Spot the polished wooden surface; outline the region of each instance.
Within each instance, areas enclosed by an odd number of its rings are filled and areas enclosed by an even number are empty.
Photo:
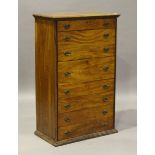
[[[106,117],[113,116],[113,103],[111,103],[107,105],[103,105],[105,104],[96,107],[88,108],[79,110],[66,113],[59,113],[58,116],[59,120],[58,118],[58,127],[71,125],[73,124],[82,123],[89,120],[95,120],[102,119]],[[84,126],[83,129],[84,131]],[[78,117],[79,116],[81,117]]]
[[[34,134],[41,138],[50,144],[54,145],[55,147],[60,146],[66,144],[68,144],[76,142],[83,140],[90,139],[90,138],[94,138],[107,135],[116,133],[118,132],[117,130],[113,128],[113,129],[101,131],[99,132],[94,132],[89,134],[81,135],[83,136],[78,136],[71,138],[66,138],[63,140],[54,141],[53,139],[49,137],[37,130],[34,132]]]
[[[61,32],[58,33],[58,46],[63,46],[67,47],[68,46],[73,47],[77,47],[79,45],[86,45],[86,46],[91,44],[96,46],[99,45],[103,44],[105,42],[111,44],[115,44],[115,29],[100,29],[96,30],[92,30],[78,31]]]
[[[114,78],[114,63],[115,59],[112,57],[107,57],[105,58],[100,58],[86,59],[74,61],[62,62],[58,62],[58,80],[59,84],[64,83],[71,83],[78,84],[82,82],[95,81],[95,80],[108,79]],[[67,76],[64,74],[67,72],[71,73]]]
[[[104,57],[102,58],[109,56],[114,56],[115,54],[115,44],[111,44],[107,43],[103,42],[105,43],[101,43],[98,45],[94,45],[90,44],[75,46],[74,47],[70,46],[59,46],[58,49],[58,61],[64,61],[75,60],[84,59],[93,58],[97,58]]]
[[[65,98],[61,97],[60,96],[59,101],[58,112],[61,113],[65,113],[66,111],[66,113],[77,110],[80,110],[93,107],[101,106],[105,107],[103,106],[111,104],[114,102],[114,94],[111,90],[111,92],[105,93],[95,94],[91,94],[87,95],[79,96],[63,97]]]
[[[114,79],[109,79],[107,80],[101,80],[88,82],[88,81],[81,83],[76,84],[72,83],[63,83],[65,84],[61,83],[61,85],[59,82],[58,88],[58,92],[60,99],[60,100],[64,98],[76,97],[81,96],[97,94],[108,93],[114,90]],[[67,88],[70,92],[67,94],[64,93],[65,88],[66,90]]]
[[[107,117],[105,118],[98,118],[94,120],[86,120],[75,125],[70,125],[66,127],[67,126],[63,127],[60,127],[58,130],[58,139],[61,140],[68,139],[76,137],[83,135],[86,135],[92,133],[104,131],[108,130],[113,129],[113,118],[111,117]]]
[[[39,136],[55,146],[64,144],[101,135],[115,133],[115,83],[116,71],[115,73],[116,65],[116,38],[117,20],[118,14],[81,14],[59,15],[34,15],[35,17],[36,63],[36,101],[37,123],[37,129],[35,134]]]
[[[71,111],[83,109],[93,107],[104,105],[107,105],[114,102],[114,79],[110,79],[106,80],[102,80],[96,81],[91,82],[81,83],[77,85],[70,83],[72,84],[63,84],[59,85],[58,90],[59,101],[58,110],[59,113],[69,112]],[[67,94],[64,93],[65,88],[69,90],[69,93]]]
[[[56,105],[57,99],[56,94],[57,96],[56,73],[56,47],[54,37],[55,33],[54,22],[52,21],[47,20],[43,19],[36,19],[35,24],[35,66],[36,76],[35,74],[36,80],[36,100],[37,126],[37,130],[54,139],[55,141],[57,138],[57,133],[56,128],[57,130]]]
[[[110,18],[112,19],[106,18],[107,19],[102,18],[104,19],[90,19],[84,20],[86,19],[81,20],[83,19],[79,20],[70,20],[66,21],[68,20],[63,21],[62,19],[62,21],[58,21],[58,31],[66,31],[79,30],[77,31],[82,30],[97,29],[101,29],[105,28],[103,29],[110,28],[115,28],[116,23],[115,25],[116,19],[114,18]]]

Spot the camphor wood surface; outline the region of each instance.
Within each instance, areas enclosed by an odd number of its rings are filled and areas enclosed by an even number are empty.
[[[36,113],[37,123],[35,134],[55,146],[61,145],[81,140],[95,137],[109,134],[116,133],[115,124],[115,99],[116,49],[116,40],[117,18],[119,14],[88,13],[80,14],[63,14],[49,14],[45,15],[39,14],[35,14],[35,50],[36,82]]]
[[[74,20],[58,21],[58,31],[65,31],[80,30],[98,29],[102,29],[105,28],[103,29],[110,28],[115,28],[115,24],[116,20],[115,18],[104,18],[102,19],[89,19],[85,20],[85,19],[78,20]]]
[[[58,86],[58,94],[60,97],[59,101],[60,100],[63,98],[68,98],[72,97],[88,95],[99,94],[106,93],[110,92],[114,90],[114,79],[110,79],[106,80],[101,80],[89,82],[80,83],[76,84],[72,83],[60,84]],[[66,95],[64,92],[65,89],[68,89],[70,92]]]
[[[86,82],[98,80],[105,79],[109,79],[114,78],[114,57],[107,57],[105,58],[97,58],[80,60],[74,61],[62,62],[58,62],[58,80],[59,84],[64,83],[73,83],[76,85],[80,83],[81,82]],[[72,73],[68,76],[65,76],[64,73],[67,72]],[[108,71],[104,71],[104,67],[105,68],[108,67]]]
[[[63,127],[59,127],[58,130],[58,139],[61,140],[74,138],[82,135],[87,135],[91,133],[93,133],[109,130],[113,129],[113,117],[109,116],[110,117],[105,117],[92,120],[86,120],[75,125],[71,125]],[[69,132],[66,136],[66,134],[63,134],[67,132],[68,131]]]
[[[108,42],[110,44],[115,44],[115,29],[100,29],[96,30],[92,30],[78,31],[61,32],[58,33],[58,47],[61,46],[63,47],[64,46],[76,47],[80,45],[84,45],[91,44],[95,46],[103,44],[104,42]],[[103,36],[106,35],[110,35],[106,37]],[[65,40],[66,38],[68,39],[67,41]]]
[[[59,113],[58,116],[59,120],[58,118],[58,127],[66,126],[79,123],[82,123],[89,120],[95,120],[102,119],[106,117],[113,116],[113,103],[112,103],[108,105],[103,105],[95,107],[83,109],[79,110],[66,113]],[[105,114],[101,113],[104,111],[108,112]],[[65,117],[67,120],[69,121],[65,121]],[[83,129],[84,131],[84,126]],[[77,117],[78,116],[80,117]]]
[[[65,46],[59,46],[58,49],[58,61],[64,61],[75,60],[84,59],[93,58],[97,58],[104,57],[102,58],[109,56],[114,56],[115,54],[115,44],[110,44],[106,42],[103,42],[98,45],[94,45],[90,44],[82,45],[71,47],[73,46],[69,44],[67,47],[67,45]],[[69,52],[69,54],[67,55],[64,53]]]
[[[66,111],[66,113],[77,110],[80,110],[93,107],[104,106],[111,104],[114,102],[114,93],[111,91],[107,93],[93,94],[77,96],[73,96],[67,95],[69,96],[62,98],[63,97],[59,97],[59,101],[58,112],[61,113],[65,113]],[[67,106],[68,108],[65,107]]]
[[[111,80],[102,80],[90,82],[82,83],[77,84],[79,85],[71,84],[65,84],[59,85],[58,90],[59,101],[58,110],[59,113],[69,112],[71,111],[78,110],[86,108],[94,107],[104,105],[108,105],[112,103],[113,103],[114,95],[114,79],[109,79]],[[69,93],[67,94],[64,93],[65,88],[69,90]]]
[[[35,131],[35,133],[34,134],[41,138],[50,144],[54,145],[55,147],[60,146],[66,144],[68,144],[76,142],[83,140],[90,139],[90,138],[94,138],[107,135],[116,133],[118,132],[113,126],[113,129],[106,130],[97,132],[92,132],[94,133],[86,134],[81,136],[71,137],[73,138],[69,137],[71,138],[66,138],[62,140],[59,139],[58,141],[55,141],[49,137],[39,131]]]
[[[57,129],[56,107],[55,105],[57,101],[56,94],[57,94],[56,77],[56,47],[54,39],[55,31],[54,22],[52,21],[47,20],[43,19],[36,19],[35,24],[35,54],[35,68],[36,74],[35,72],[36,82],[36,103],[37,123],[37,130],[50,137],[54,139],[55,141],[57,138],[57,133],[56,129]]]

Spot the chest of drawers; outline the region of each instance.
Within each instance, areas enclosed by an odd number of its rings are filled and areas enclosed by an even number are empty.
[[[50,143],[56,146],[94,137],[115,133],[118,131],[115,128],[115,87],[116,65],[116,37],[117,17],[120,15],[116,13],[111,14],[97,13],[90,13],[76,14],[66,13],[64,14],[48,14],[44,15],[40,14],[35,14],[35,57],[36,89],[36,129],[35,134]]]

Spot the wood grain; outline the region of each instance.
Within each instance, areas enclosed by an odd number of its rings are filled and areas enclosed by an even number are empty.
[[[115,44],[115,29],[99,29],[97,30],[92,30],[76,31],[62,32],[58,32],[58,47],[65,46],[76,47],[80,45],[89,45],[91,44],[96,46],[102,44],[104,43],[102,42],[106,42],[110,44]],[[105,38],[105,35],[109,35],[107,36]]]
[[[115,28],[115,24],[116,20],[115,18],[104,18],[102,19],[86,19],[76,20],[72,20],[58,21],[58,31],[65,31],[80,30],[98,29],[102,29],[105,28],[103,29],[110,28]]]
[[[50,144],[54,145],[55,147],[63,145],[72,143],[77,142],[83,140],[89,139],[91,138],[95,138],[101,136],[103,136],[116,133],[119,132],[114,128],[112,129],[99,132],[96,132],[88,134],[82,135],[80,136],[67,139],[61,140],[56,141],[42,133],[36,130],[34,134],[41,138]]]
[[[104,14],[100,13],[94,14],[69,14],[35,15],[35,46],[36,88],[36,110],[37,128],[35,134],[52,144],[56,146],[81,140],[97,136],[109,134],[117,132],[114,128],[115,118],[115,102],[116,52],[116,38],[117,20],[118,14]]]
[[[96,94],[92,94],[80,96],[75,96],[63,98],[64,97],[59,97],[58,113],[65,113],[65,112],[67,113],[73,111],[80,110],[88,108],[96,107],[101,106],[110,105],[114,103],[114,94],[112,90],[111,92],[105,93]]]
[[[96,107],[96,106],[105,105],[113,103],[114,93],[114,79],[103,80],[95,81],[91,82],[81,83],[77,85],[71,84],[65,84],[59,85],[58,90],[58,96],[59,100],[58,107],[58,112],[61,113],[68,112],[85,108]],[[67,88],[70,92],[67,94],[64,93],[65,88],[66,90]],[[107,100],[105,99],[106,97],[107,99]]]
[[[69,45],[67,46],[59,46],[58,49],[58,61],[64,61],[77,60],[81,59],[96,58],[100,58],[100,57],[102,58],[110,56],[115,56],[115,44],[110,44],[106,42],[103,42],[98,45],[94,45],[90,44],[83,45],[79,44],[78,46],[73,46],[73,47]]]
[[[88,108],[79,110],[66,113],[59,113],[58,116],[59,120],[58,118],[58,125],[59,127],[66,126],[74,124],[81,123],[85,122],[87,120],[91,120],[95,119],[96,120],[111,116],[113,116],[113,103],[108,105],[103,105],[96,107]],[[106,114],[102,114],[103,111],[107,111],[107,113]],[[81,117],[76,117],[79,116]],[[67,118],[67,122],[66,120]]]
[[[86,95],[99,94],[107,93],[113,91],[114,87],[114,79],[108,79],[106,80],[101,80],[89,82],[80,83],[76,84],[71,83],[61,84],[58,85],[58,95],[60,98],[61,101],[61,98],[66,98],[82,96]],[[64,93],[65,88],[66,89],[69,89],[70,92],[67,94]]]
[[[42,19],[36,19],[35,22],[35,63],[36,91],[36,110],[37,126],[37,130],[52,138],[56,140],[57,138],[57,133],[56,128],[57,130],[57,125],[56,110],[57,112],[56,105],[57,99],[56,94],[57,96],[56,75],[56,48],[54,36],[55,34],[54,22],[48,20]]]
[[[108,57],[104,58],[99,58],[87,59],[75,61],[62,62],[58,62],[58,80],[59,84],[63,83],[71,83],[78,84],[82,82],[86,82],[98,80],[105,79],[109,79],[114,78],[114,57]],[[66,77],[65,73],[68,72],[71,74],[67,76]],[[103,70],[107,68],[107,71]]]
[[[103,118],[91,120],[85,120],[85,122],[82,122],[78,124],[66,126],[64,127],[59,127],[58,130],[58,139],[61,140],[66,139],[75,138],[82,135],[85,135],[97,132],[101,132],[101,131],[113,129],[113,121],[112,117],[106,117],[108,118]],[[66,134],[64,134],[68,131],[70,133]]]

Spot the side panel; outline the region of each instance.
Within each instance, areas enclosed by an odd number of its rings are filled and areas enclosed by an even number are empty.
[[[116,33],[115,38],[115,62],[114,75],[115,76],[114,79],[114,105],[113,114],[113,118],[114,122],[113,120],[113,126],[115,130],[115,122],[116,108],[115,109],[116,103],[116,66],[117,62],[116,64],[117,58],[117,18],[114,20],[116,20],[115,25],[116,23],[115,28],[115,35]]]
[[[57,79],[57,74],[56,70],[57,66],[56,46],[55,35],[56,32],[55,27],[55,23],[53,20],[49,19],[37,18],[36,16],[35,23],[35,56],[36,86],[36,105],[37,131],[38,131],[51,138],[55,140],[57,140]]]

